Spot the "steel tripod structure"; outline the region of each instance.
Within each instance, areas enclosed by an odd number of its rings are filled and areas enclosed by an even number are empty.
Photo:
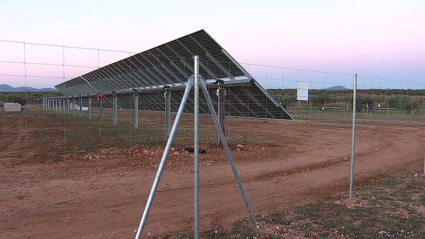
[[[194,92],[195,105],[194,118],[194,165],[195,168],[194,173],[195,180],[194,184],[194,196],[195,212],[194,233],[195,239],[199,239],[199,112],[197,109],[199,106],[199,85],[201,87],[216,127],[216,128],[230,164],[250,218],[253,227],[257,228],[257,224],[243,186],[227,142],[212,102],[204,79],[199,74],[199,57],[194,55],[194,74],[188,79],[182,100],[179,107],[175,120],[168,138],[166,146],[157,171],[139,226],[136,234],[135,239],[140,239],[157,189],[167,159],[182,115],[190,92],[193,85],[195,85]]]

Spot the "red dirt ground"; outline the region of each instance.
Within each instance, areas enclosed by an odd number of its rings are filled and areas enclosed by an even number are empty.
[[[68,154],[60,161],[43,160],[27,161],[15,156],[18,148],[13,142],[25,140],[28,130],[2,126],[0,130],[2,144],[9,142],[7,149],[0,152],[0,238],[134,238],[164,147],[145,147],[137,145],[129,149],[109,148],[85,155],[77,154]],[[301,121],[289,122],[285,121],[233,119],[227,119],[228,130],[247,130],[247,125],[256,126],[254,130],[274,142],[261,145],[245,145],[239,148],[234,144],[231,149],[254,213],[260,215],[314,201],[343,192],[348,192],[350,171],[351,129],[348,124],[322,123]],[[425,127],[419,126],[373,125],[358,125],[357,134],[355,178],[356,184],[363,184],[372,179],[419,164],[423,160]],[[173,148],[164,172],[142,237],[173,237],[178,233],[193,231],[193,155]],[[208,145],[202,145],[208,152],[201,155],[200,186],[200,210],[201,232],[209,229],[222,230],[230,227],[232,221],[248,216],[223,149]],[[19,125],[24,119],[18,115],[15,120]]]

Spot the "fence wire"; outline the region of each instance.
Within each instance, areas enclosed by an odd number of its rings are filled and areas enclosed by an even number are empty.
[[[24,234],[32,233],[40,238],[48,223],[54,223],[56,230],[74,230],[73,222],[82,227],[74,236],[86,236],[94,232],[82,226],[92,220],[94,226],[100,228],[94,233],[103,233],[106,224],[97,223],[113,217],[113,210],[121,210],[119,203],[125,200],[125,207],[138,210],[122,210],[120,217],[126,219],[120,222],[110,221],[126,228],[135,228],[140,218],[152,175],[152,170],[157,164],[167,139],[165,132],[164,91],[161,87],[153,88],[138,97],[138,127],[134,127],[135,115],[135,93],[132,89],[139,87],[138,77],[152,75],[149,71],[128,65],[116,70],[121,72],[121,92],[117,93],[118,101],[117,124],[113,118],[113,92],[103,92],[113,84],[106,78],[91,84],[82,83],[79,89],[85,93],[62,94],[55,91],[47,92],[45,88],[37,92],[30,91],[30,87],[39,88],[51,87],[135,54],[127,51],[117,51],[9,41],[0,41],[0,83],[24,87],[12,92],[0,92],[0,101],[22,103],[22,112],[0,112],[0,127],[2,131],[0,142],[0,154],[4,164],[10,166],[4,169],[1,180],[10,186],[13,180],[21,180],[24,185],[19,191],[4,186],[1,201],[5,202],[1,215],[17,214],[15,229],[7,232],[11,235],[25,227]],[[266,98],[260,90],[253,91],[249,82],[242,83],[236,87],[225,86],[226,137],[236,156],[236,163],[245,164],[259,175],[250,175],[250,171],[242,171],[241,176],[253,181],[278,176],[279,183],[297,171],[308,171],[314,166],[348,161],[340,155],[348,155],[351,148],[351,142],[347,141],[342,150],[337,150],[338,160],[329,154],[323,153],[319,156],[306,155],[313,161],[294,168],[284,160],[295,158],[294,153],[300,151],[298,137],[305,139],[308,135],[301,134],[296,122],[276,120],[284,111],[275,112],[278,107],[282,107],[297,121],[317,122],[317,129],[321,128],[321,123],[338,122],[346,123],[342,128],[348,128],[352,118],[353,74],[346,74],[251,64],[241,64],[279,104],[278,106]],[[367,125],[382,124],[425,125],[425,84],[376,78],[358,74],[358,89],[357,116],[358,122]],[[190,171],[191,154],[184,149],[193,147],[193,102],[188,102],[177,133],[171,155],[172,159],[165,169],[182,173]],[[200,140],[201,148],[210,153],[218,151],[216,131],[205,101],[201,96]],[[171,93],[171,123],[180,104],[181,89],[174,89]],[[224,164],[225,158],[204,156],[201,162],[205,167]],[[331,186],[319,191],[322,199],[333,195],[338,191],[331,182]],[[114,187],[121,187],[119,180],[127,173],[125,195],[115,192]],[[261,204],[261,198],[252,198],[254,212],[267,210]],[[185,82],[188,77],[187,73],[174,70],[168,73]],[[329,144],[328,133],[324,133],[324,142],[317,147],[333,149],[337,143]],[[210,84],[209,92],[217,108],[217,85]],[[297,90],[308,90],[308,100],[297,100]],[[187,192],[181,192],[178,203],[191,199]],[[60,215],[54,219],[48,219],[42,210]],[[205,68],[201,73],[205,79],[215,79]],[[212,62],[201,58],[201,62],[208,67],[215,67]],[[163,208],[178,207],[171,202],[164,202]],[[94,91],[103,93],[103,99],[89,94]],[[191,213],[178,214],[190,222]],[[311,189],[303,186],[299,193],[308,193]],[[143,190],[137,189],[142,177],[144,183]],[[308,88],[299,89],[300,82],[305,82]],[[251,185],[247,192],[252,192],[259,189]],[[88,180],[92,184],[82,185],[81,179]],[[161,231],[153,224],[148,230]],[[272,166],[267,163],[273,160],[280,162]],[[91,194],[93,200],[89,200],[84,194]],[[133,231],[129,230],[124,235],[132,235]],[[116,196],[122,201],[111,201]],[[13,199],[22,199],[24,203],[17,202]],[[139,168],[138,174],[130,172]],[[224,67],[231,63],[221,62]],[[150,56],[160,60],[161,56]],[[185,69],[186,64],[182,63],[181,68]],[[215,170],[208,168],[207,173]],[[189,185],[177,185],[184,188]],[[50,182],[55,185],[46,186]],[[166,191],[168,186],[161,189]]]

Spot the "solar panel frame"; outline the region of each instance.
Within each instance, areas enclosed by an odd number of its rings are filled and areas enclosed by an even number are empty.
[[[193,56],[198,55],[200,59],[200,75],[209,83],[210,95],[214,102],[218,99],[214,92],[218,87],[211,84],[218,80],[223,80],[228,94],[226,98],[229,102],[225,114],[230,116],[282,119],[293,120],[283,107],[224,49],[204,30],[200,30],[140,53],[134,55],[82,75],[57,85],[54,87],[66,96],[103,94],[107,96],[115,92],[120,96],[135,89],[139,90],[139,109],[144,110],[164,111],[163,86],[169,86],[172,91],[172,101],[180,102],[186,81],[193,73]],[[202,99],[200,113],[208,113],[206,102]],[[192,92],[187,101],[193,101]],[[177,107],[171,109],[177,111]],[[189,106],[188,111],[192,112]]]

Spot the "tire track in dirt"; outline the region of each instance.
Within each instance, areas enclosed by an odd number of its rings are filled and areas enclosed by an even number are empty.
[[[0,185],[0,234],[7,238],[47,238],[57,234],[62,238],[132,238],[140,220],[155,174],[155,167],[151,166],[159,163],[160,155],[135,154],[129,159],[129,151],[114,153],[105,149],[105,155],[91,158],[66,155],[67,165],[43,161],[0,168],[0,175],[8,175],[7,181]],[[232,152],[253,210],[255,214],[263,214],[305,203],[348,191],[350,165],[351,127],[307,122],[290,122],[268,121],[257,126],[263,133],[258,135],[258,141],[268,144],[245,145],[239,152],[233,144]],[[423,158],[424,127],[416,127],[361,125],[358,129],[358,140],[356,158],[356,185],[365,183],[369,180],[418,164]],[[144,232],[153,235],[172,235],[193,230],[193,185],[192,156],[179,154],[171,156],[163,174]],[[203,156],[200,175],[201,230],[212,228],[229,228],[233,220],[247,217],[246,210],[223,150],[214,150]],[[227,120],[230,129],[244,128],[243,120]],[[258,125],[251,122],[247,125]]]

